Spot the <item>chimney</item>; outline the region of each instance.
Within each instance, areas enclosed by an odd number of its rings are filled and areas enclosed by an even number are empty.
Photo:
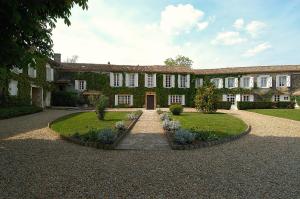
[[[54,61],[60,63],[61,63],[61,54],[59,53],[54,53]]]
[[[108,65],[110,65],[110,61],[108,61]]]

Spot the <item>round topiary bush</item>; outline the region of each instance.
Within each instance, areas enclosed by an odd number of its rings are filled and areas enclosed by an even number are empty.
[[[169,107],[170,113],[171,111],[173,115],[180,115],[183,111],[183,106],[179,104],[174,104]]]

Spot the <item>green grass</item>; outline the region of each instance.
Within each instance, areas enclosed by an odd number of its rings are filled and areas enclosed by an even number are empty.
[[[300,110],[298,109],[252,109],[250,110],[246,110],[248,111],[257,113],[266,115],[278,117],[283,118],[299,121],[300,121]]]
[[[34,113],[43,111],[43,109],[39,107],[33,106],[15,106],[13,107],[1,107],[0,110],[0,119],[5,119],[20,116]]]
[[[107,112],[105,115],[105,119],[102,121],[98,119],[96,113],[94,112],[85,112],[83,113],[78,113],[69,115],[61,118],[55,121],[51,126],[52,129],[57,132],[63,135],[67,136],[75,134],[77,132],[80,134],[84,134],[88,132],[89,130],[94,128],[98,129],[109,128],[113,128],[116,122],[119,121],[123,120],[127,121],[127,114],[130,112]]]
[[[194,113],[182,113],[181,115],[177,116],[172,116],[173,119],[176,120],[180,121],[182,128],[189,129],[194,128],[198,128],[199,130],[210,131],[214,131],[218,136],[223,137],[240,134],[241,133],[245,130],[246,130],[247,126],[243,121],[237,118],[227,114],[219,113],[212,114]]]

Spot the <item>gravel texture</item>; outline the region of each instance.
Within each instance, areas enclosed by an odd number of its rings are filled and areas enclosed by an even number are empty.
[[[300,122],[266,116],[243,111],[235,111],[231,113],[243,119],[251,125],[253,129],[251,133],[238,140],[225,144],[203,149],[187,151],[146,151],[122,150],[106,151],[77,145],[60,140],[45,128],[46,124],[53,119],[71,111],[51,110],[31,115],[0,121],[0,198],[138,198],[274,198],[300,198]]]

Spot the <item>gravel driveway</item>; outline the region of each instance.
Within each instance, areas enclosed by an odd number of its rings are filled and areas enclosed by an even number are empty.
[[[134,151],[130,150],[120,151],[104,151],[80,146],[60,140],[44,128],[48,121],[65,114],[70,113],[70,111],[49,110],[41,113],[0,121],[0,198],[122,198],[257,198],[300,198],[300,122],[277,118],[241,111],[235,111],[230,113],[242,118],[252,125],[253,130],[250,134],[236,141],[213,147],[189,151]]]

